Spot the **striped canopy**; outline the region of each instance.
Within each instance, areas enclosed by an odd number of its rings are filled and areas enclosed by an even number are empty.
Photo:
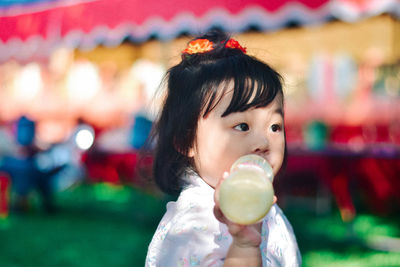
[[[396,15],[400,14],[400,0],[219,0],[205,0],[199,1],[185,0],[31,0],[2,0],[0,4],[0,62],[12,58],[26,60],[35,57],[47,57],[56,47],[63,46],[75,48],[89,49],[100,44],[107,46],[114,46],[119,44],[124,40],[129,39],[135,42],[141,42],[153,37],[162,40],[172,39],[183,33],[196,34],[213,27],[218,27],[233,33],[240,32],[253,28],[263,31],[274,30],[289,24],[304,25],[321,23],[333,18],[348,21],[353,21],[367,16],[371,16],[386,12],[390,12]]]

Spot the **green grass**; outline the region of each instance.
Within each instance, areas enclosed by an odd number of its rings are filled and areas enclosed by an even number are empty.
[[[383,217],[369,214],[360,214],[355,217],[353,221],[345,223],[342,221],[338,212],[329,215],[319,216],[299,212],[286,214],[294,227],[303,259],[303,266],[336,266],[361,267],[400,266],[400,216]]]
[[[129,187],[101,185],[82,185],[57,194],[56,202],[59,208],[56,214],[47,214],[41,211],[37,203],[37,197],[32,199],[33,207],[27,214],[11,213],[7,219],[0,219],[0,267],[23,266],[66,266],[70,267],[91,266],[143,266],[148,244],[159,221],[164,212],[167,199]],[[400,266],[399,238],[400,234],[400,216],[380,217],[365,213],[357,215],[352,223],[343,223],[338,212],[322,216],[317,216],[308,212],[287,212],[287,216],[293,225],[303,257],[303,266],[363,266]]]
[[[11,214],[0,229],[0,266],[86,266],[143,266],[148,243],[164,211],[165,201],[159,197],[153,196],[131,188],[102,185],[96,186],[81,186],[59,194],[57,200],[59,211],[54,214],[46,214],[35,208],[26,214]]]

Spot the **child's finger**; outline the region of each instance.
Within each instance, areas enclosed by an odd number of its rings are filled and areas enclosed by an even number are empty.
[[[214,214],[214,215],[218,221],[223,222],[221,223],[228,224],[229,222],[229,221],[224,215],[219,207],[220,206],[215,205],[213,210]]]
[[[223,174],[222,178],[219,180],[215,188],[214,196],[214,200],[217,205],[219,206],[219,189],[221,184],[229,175],[229,173],[225,171]]]
[[[215,205],[213,210],[214,214],[214,215],[217,219],[218,220],[222,222],[223,221],[223,217],[224,217],[222,213],[222,212],[217,205]]]

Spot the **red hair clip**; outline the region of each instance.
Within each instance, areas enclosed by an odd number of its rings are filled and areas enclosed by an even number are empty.
[[[246,53],[246,47],[242,47],[237,40],[231,38],[231,39],[228,40],[225,45],[226,48],[238,49],[242,51],[244,53]]]

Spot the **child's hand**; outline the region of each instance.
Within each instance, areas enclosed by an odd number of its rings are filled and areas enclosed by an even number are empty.
[[[233,238],[233,245],[244,248],[249,247],[258,247],[261,242],[261,234],[262,222],[250,225],[243,225],[235,223],[226,218],[223,214],[219,206],[219,189],[221,184],[224,179],[226,179],[229,174],[225,172],[222,179],[219,182],[215,188],[214,199],[215,200],[214,213],[215,217],[221,222],[227,225],[229,232]],[[274,202],[275,204],[277,199],[274,195]]]
[[[245,248],[246,247],[258,247],[261,242],[261,232],[262,222],[250,225],[242,225],[232,222],[224,216],[217,203],[214,208],[214,214],[217,219],[221,222],[227,225],[229,233],[233,236],[233,242],[236,246]]]

